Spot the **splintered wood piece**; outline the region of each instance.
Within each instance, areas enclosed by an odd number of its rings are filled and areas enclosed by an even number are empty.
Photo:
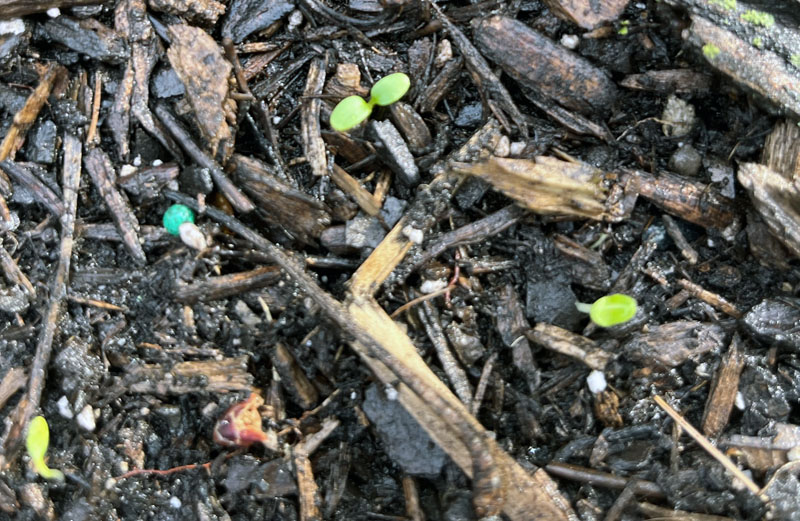
[[[0,266],[8,279],[10,281],[23,287],[30,297],[34,297],[36,294],[34,288],[25,274],[20,269],[18,265],[5,248],[0,243]]]
[[[699,286],[686,279],[681,279],[677,281],[690,295],[703,301],[731,316],[738,319],[742,317],[742,313],[732,304],[722,297]]]
[[[114,224],[107,223],[90,224],[79,222],[76,225],[76,235],[81,238],[114,242],[122,242],[122,238],[119,234]],[[171,236],[163,226],[144,225],[140,225],[139,237],[147,244],[151,244],[168,241]]]
[[[216,23],[218,18],[225,12],[225,5],[219,2],[212,0],[149,0],[149,5],[153,10],[179,16],[200,24],[212,26]]]
[[[433,345],[443,369],[456,394],[465,405],[470,409],[472,401],[472,390],[465,371],[460,365],[449,346],[440,322],[439,314],[429,301],[425,301],[417,310],[418,316],[427,334]]]
[[[688,31],[688,41],[701,49],[707,61],[716,69],[762,97],[769,100],[781,109],[792,112],[796,117],[800,117],[800,73],[787,59],[767,48],[761,49],[740,38],[734,33],[700,16],[691,16],[692,23]],[[793,31],[793,36],[784,41],[797,40],[797,33]],[[770,31],[764,31],[765,35],[761,36],[762,42]]]
[[[281,278],[280,270],[274,266],[265,266],[249,271],[214,277],[204,281],[187,284],[178,284],[175,290],[174,297],[179,302],[211,301],[226,298],[273,284]]]
[[[670,216],[666,214],[662,216],[662,222],[664,223],[667,233],[673,240],[678,247],[683,257],[692,265],[696,264],[699,258],[698,252],[689,244],[684,235],[674,220]]]
[[[7,19],[14,18],[30,14],[46,12],[49,9],[56,8],[108,3],[102,0],[6,0],[0,0],[0,19]]]
[[[457,82],[459,78],[459,74],[463,66],[463,59],[459,57],[448,62],[437,75],[416,98],[415,107],[423,114],[433,112],[437,105]]]
[[[96,148],[90,150],[84,160],[84,165],[92,180],[94,185],[104,200],[124,243],[135,262],[141,265],[146,264],[146,256],[139,241],[139,222],[132,210],[126,196],[115,187],[116,174],[109,158],[101,149]]]
[[[716,189],[705,184],[682,178],[676,175],[664,172],[660,172],[657,177],[642,171],[637,170],[624,172],[638,178],[640,195],[649,200],[668,213],[700,226],[716,228],[724,230],[736,222],[736,213],[732,201],[720,195]]]
[[[15,154],[23,144],[27,132],[36,119],[41,109],[47,100],[54,84],[59,77],[65,74],[66,70],[62,66],[52,63],[43,68],[39,83],[34,91],[27,99],[24,106],[14,116],[13,121],[0,144],[0,161],[14,158]],[[8,180],[4,174],[0,174],[1,178],[8,184]],[[0,6],[0,12],[3,12],[2,6]]]
[[[0,162],[0,170],[9,175],[15,181],[29,190],[30,190],[36,200],[51,212],[57,219],[64,213],[64,204],[60,197],[57,195],[23,164],[8,160]]]
[[[281,385],[302,409],[307,410],[311,409],[315,406],[319,399],[319,395],[316,389],[304,372],[289,349],[281,343],[277,343],[272,353],[271,359],[275,369],[281,377]]]
[[[616,20],[623,11],[627,5],[629,0],[606,0],[601,2],[597,2],[592,0],[545,0],[545,3],[554,14],[585,29],[590,30],[602,24]]]
[[[495,326],[504,344],[511,349],[513,365],[524,377],[531,393],[535,393],[540,383],[540,375],[532,353],[531,347],[525,334],[530,329],[530,325],[525,315],[524,305],[512,284],[505,284],[498,292],[495,304]]]
[[[401,102],[396,102],[390,106],[390,110],[393,122],[405,137],[408,142],[409,149],[415,154],[422,153],[432,144],[433,140],[430,131],[422,117],[408,104]]]
[[[9,398],[15,394],[18,390],[22,389],[27,379],[25,371],[22,367],[11,367],[6,373],[0,382],[0,410],[4,407]]]
[[[466,36],[449,19],[442,11],[439,5],[431,0],[427,0],[427,4],[431,7],[437,18],[450,35],[453,43],[458,49],[463,57],[476,86],[481,93],[481,98],[486,101],[488,107],[503,126],[510,134],[509,117],[523,136],[527,137],[528,133],[525,119],[506,88],[491,69],[485,59]],[[518,48],[519,42],[510,42],[514,48]]]
[[[160,190],[178,177],[180,170],[178,166],[174,163],[166,163],[158,166],[146,167],[128,175],[119,177],[117,184],[131,195],[140,200],[150,200],[160,196]]]
[[[630,481],[628,477],[623,477],[589,468],[567,463],[557,462],[553,462],[546,465],[545,470],[552,475],[562,478],[584,483],[588,483],[597,486],[614,489],[623,489]],[[665,495],[661,488],[657,483],[643,480],[636,480],[635,485],[635,491],[638,496],[648,497],[654,499],[664,499]]]
[[[298,492],[298,499],[300,514],[300,521],[319,521],[323,520],[319,507],[321,500],[318,487],[315,481],[311,462],[307,454],[295,451],[293,454],[293,460]]]
[[[199,148],[188,133],[174,117],[166,105],[159,104],[155,110],[157,116],[164,124],[172,135],[180,144],[193,160],[200,166],[209,170],[216,185],[224,194],[233,207],[237,210],[244,213],[253,211],[256,207],[250,200],[227,176],[217,162]]]
[[[601,349],[596,342],[584,336],[573,333],[554,325],[543,323],[538,323],[534,329],[526,331],[527,337],[532,341],[546,348],[564,355],[577,359],[593,370],[603,371],[610,360],[614,358],[613,354]]]
[[[270,222],[283,227],[301,240],[309,244],[314,242],[330,224],[331,216],[326,206],[318,200],[301,191],[291,187],[279,179],[268,166],[254,158],[235,154],[230,161],[234,165],[236,179],[246,191],[259,203],[259,207],[264,210],[266,219]]]
[[[407,516],[410,521],[425,521],[425,516],[420,506],[419,496],[416,483],[413,477],[406,475],[402,476],[402,484],[405,501],[405,505]]]
[[[650,91],[666,95],[674,93],[698,94],[707,92],[710,88],[712,77],[708,74],[687,69],[671,69],[667,70],[652,70],[645,73],[628,75],[620,82],[621,86],[632,89]]]
[[[321,137],[320,114],[322,102],[320,98],[325,81],[326,75],[325,70],[327,61],[320,58],[311,59],[304,94],[305,99],[301,109],[301,131],[305,155],[313,174],[320,177],[328,174],[328,161],[324,142]]]
[[[739,384],[739,380],[745,361],[742,342],[738,334],[734,335],[728,350],[723,358],[712,383],[705,409],[702,427],[705,434],[712,438],[717,437],[726,426],[735,402]]]
[[[725,331],[722,326],[712,323],[703,323],[695,321],[678,321],[647,328],[643,331],[634,333],[630,339],[621,348],[628,358],[648,366],[660,369],[679,366],[689,359],[698,360],[704,353],[721,350],[725,337]]]
[[[611,284],[611,270],[605,262],[602,254],[584,246],[561,234],[556,234],[553,238],[555,247],[571,261],[570,268],[574,282],[583,286],[600,291],[607,291]]]
[[[334,164],[331,173],[331,178],[336,185],[346,193],[351,196],[361,209],[362,211],[371,216],[379,216],[381,208],[374,199],[371,193],[361,186],[359,182],[338,165]]]
[[[45,383],[45,378],[52,351],[53,341],[59,326],[59,318],[64,298],[67,292],[68,278],[74,241],[74,230],[81,170],[81,141],[67,132],[63,141],[63,164],[62,187],[64,195],[64,213],[60,216],[61,238],[58,264],[54,275],[47,312],[43,319],[30,372],[26,395],[9,415],[6,421],[7,428],[0,440],[0,469],[7,469],[17,456],[21,446],[23,430],[39,406]]]
[[[233,0],[228,9],[228,14],[222,27],[222,37],[230,38],[236,43],[243,41],[248,35],[266,28],[278,21],[295,8],[294,2],[283,0]]]
[[[765,141],[762,160],[763,164],[788,179],[800,179],[800,127],[794,121],[784,120],[777,123]]]
[[[485,54],[521,85],[556,101],[566,108],[585,115],[608,113],[617,96],[616,87],[606,73],[578,55],[559,45],[517,20],[502,16],[493,16],[482,21],[475,31],[476,43]]]
[[[768,167],[760,164],[752,163],[743,163],[739,168],[737,178],[747,191],[757,211],[766,224],[773,236],[777,239],[796,257],[800,257],[800,213],[797,209],[797,203],[800,199],[800,187],[794,182]]]
[[[155,364],[149,364],[137,367],[131,369],[127,376],[131,382],[128,388],[129,392],[144,394],[154,394],[162,396],[203,392],[218,393],[244,391],[251,391],[253,387],[253,377],[247,370],[247,355],[234,358],[223,358],[219,360],[203,360],[180,362],[170,366]]]
[[[788,459],[787,455],[788,451],[800,446],[800,426],[779,422],[774,425],[776,433],[775,437],[760,436],[731,435],[725,442],[725,446],[742,456],[748,468],[758,472],[767,472],[787,463]]]
[[[233,152],[234,138],[229,122],[235,122],[236,104],[228,97],[229,81],[233,67],[225,58],[223,50],[208,33],[197,27],[181,24],[169,26],[171,44],[167,54],[170,62],[185,88],[185,98],[189,101],[202,136],[206,142],[210,155],[225,164]]]
[[[472,175],[486,180],[495,188],[535,213],[547,215],[562,215],[603,220],[606,215],[605,206],[606,196],[602,186],[603,172],[586,164],[563,161],[552,157],[538,156],[535,160],[502,158],[492,156],[484,163],[469,164],[452,162],[449,167],[455,172]]]
[[[543,95],[530,89],[523,89],[523,93],[534,105],[571,132],[580,135],[591,135],[610,143],[614,140],[613,136],[605,126],[596,123],[581,114],[566,109],[554,101],[548,99]]]

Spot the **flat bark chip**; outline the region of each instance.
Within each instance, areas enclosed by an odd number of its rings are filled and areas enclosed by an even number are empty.
[[[174,25],[169,28],[172,44],[167,53],[169,60],[186,89],[186,98],[190,103],[203,136],[207,142],[211,155],[219,159],[218,150],[222,153],[222,159],[228,159],[233,146],[232,133],[226,118],[233,112],[228,96],[228,80],[232,71],[232,65],[226,60],[222,49],[211,36],[201,29],[186,25]]]

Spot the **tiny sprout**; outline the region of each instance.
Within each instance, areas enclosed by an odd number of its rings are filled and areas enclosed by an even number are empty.
[[[332,112],[330,118],[330,123],[333,129],[339,131],[347,131],[357,126],[369,117],[375,105],[384,106],[391,105],[403,97],[409,89],[410,83],[409,77],[403,73],[395,73],[387,76],[375,83],[370,91],[370,100],[366,101],[358,96],[350,96],[339,102]]]
[[[613,294],[602,297],[591,304],[587,304],[579,302],[575,304],[579,311],[590,314],[590,319],[597,325],[601,327],[610,327],[624,323],[634,317],[637,311],[637,303],[635,299],[629,296],[622,294]]]
[[[34,469],[38,474],[47,479],[62,481],[64,480],[64,474],[59,470],[49,468],[45,462],[45,456],[49,443],[49,428],[46,419],[42,416],[36,416],[30,421],[26,440],[26,449],[31,459]]]

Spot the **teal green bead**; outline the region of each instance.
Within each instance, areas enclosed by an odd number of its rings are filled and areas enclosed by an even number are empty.
[[[195,223],[195,218],[194,211],[186,205],[178,204],[174,204],[168,208],[163,217],[163,225],[168,232],[173,235],[179,235],[179,231],[181,224],[188,222]]]

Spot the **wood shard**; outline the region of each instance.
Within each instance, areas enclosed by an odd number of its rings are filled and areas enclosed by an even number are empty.
[[[601,184],[603,172],[586,164],[563,161],[552,157],[538,156],[534,160],[501,158],[493,156],[486,162],[473,164],[451,163],[450,168],[455,172],[473,175],[488,181],[495,188],[534,212],[546,215],[564,215],[602,220],[606,216],[605,207],[606,196]]]
[[[546,348],[564,355],[577,359],[593,370],[603,371],[608,362],[614,358],[613,354],[601,349],[596,342],[584,336],[573,333],[554,325],[543,323],[537,323],[536,328],[525,333],[529,339]]]
[[[225,5],[219,2],[212,0],[149,0],[149,5],[153,10],[183,17],[191,21],[198,22],[202,24],[212,25],[216,23],[217,19],[225,12]]]
[[[722,325],[692,321],[677,321],[648,328],[639,333],[635,333],[632,338],[622,345],[622,349],[628,357],[645,365],[657,368],[677,367],[689,359],[698,360],[703,354],[721,349],[726,335]]]
[[[738,334],[735,334],[732,340],[728,351],[723,358],[712,383],[705,409],[702,427],[705,434],[714,439],[720,434],[727,424],[736,399],[739,385],[739,380],[745,361],[742,342]]]
[[[693,71],[688,69],[671,69],[669,70],[652,70],[645,73],[626,76],[619,84],[624,87],[637,90],[650,91],[666,95],[675,93],[698,94],[707,92],[711,87],[712,77],[706,73]]]
[[[98,191],[103,198],[126,247],[137,264],[142,264],[146,263],[146,257],[139,241],[139,223],[131,208],[126,196],[115,187],[116,175],[109,157],[101,150],[96,148],[90,150],[84,160],[85,167]]]
[[[225,298],[269,285],[278,281],[281,277],[279,269],[273,266],[267,266],[244,272],[215,277],[205,281],[177,286],[174,293],[174,298],[181,302],[211,301]]]
[[[616,87],[606,73],[583,58],[552,41],[519,21],[503,16],[494,16],[484,20],[475,31],[476,43],[484,54],[524,87],[538,92],[567,108],[583,114],[607,113],[617,97]]]
[[[590,30],[602,24],[616,20],[624,10],[630,0],[606,0],[602,1],[588,0],[545,0],[545,4],[558,16],[579,26],[585,29]]]
[[[301,367],[290,350],[281,343],[277,343],[271,357],[275,369],[281,377],[281,384],[298,405],[299,405],[305,410],[312,409],[319,399],[319,394],[318,392]]]
[[[748,467],[756,472],[767,472],[787,463],[787,451],[800,446],[800,426],[781,422],[774,424],[775,437],[761,436],[731,435],[723,444],[733,450],[743,457]]]
[[[185,95],[191,106],[202,135],[206,141],[211,156],[224,164],[233,152],[233,136],[228,121],[235,121],[236,104],[228,98],[229,80],[233,66],[225,59],[223,50],[208,33],[199,28],[182,24],[170,26],[169,30],[172,42],[167,54],[170,62],[185,88]]]
[[[220,360],[205,360],[180,362],[170,366],[151,364],[132,368],[127,376],[131,382],[128,388],[133,393],[165,395],[178,395],[190,393],[205,392],[217,393],[221,392],[252,391],[253,377],[247,370],[247,355],[235,358],[224,358]]]
[[[39,0],[0,0],[0,19],[8,19],[36,13],[43,13],[52,8],[68,7],[104,3],[102,0],[47,0],[43,1]]]

